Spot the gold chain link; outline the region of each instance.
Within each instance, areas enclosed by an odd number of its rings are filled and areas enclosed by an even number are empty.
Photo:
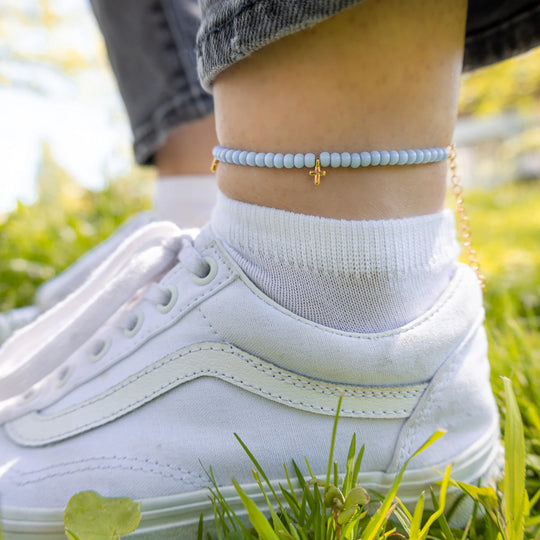
[[[471,238],[471,232],[469,220],[465,209],[463,197],[463,190],[457,168],[457,154],[455,144],[448,146],[449,154],[449,164],[451,185],[451,189],[454,194],[456,203],[456,208],[458,216],[458,225],[466,252],[469,264],[476,273],[483,292],[485,289],[485,276],[481,273],[478,260],[477,253],[473,248]]]

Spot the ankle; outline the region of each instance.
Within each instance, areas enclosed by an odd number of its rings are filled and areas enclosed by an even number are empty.
[[[446,162],[423,165],[412,165],[396,167],[372,167],[355,169],[345,168],[326,168],[327,174],[318,186],[314,185],[308,169],[284,169],[247,167],[219,163],[216,174],[219,188],[227,197],[244,202],[309,215],[336,219],[359,220],[394,219],[434,213],[444,209],[446,185]]]

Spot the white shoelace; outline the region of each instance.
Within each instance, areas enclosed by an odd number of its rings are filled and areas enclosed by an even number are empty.
[[[201,277],[208,273],[208,265],[193,245],[193,240],[188,236],[182,235],[180,229],[172,223],[158,222],[146,226],[132,235],[108,258],[99,266],[81,287],[34,322],[14,335],[0,350],[0,410],[13,407],[22,395],[27,394],[33,386],[64,363],[74,351],[84,343],[119,309],[142,290],[140,301],[148,301],[165,306],[170,300],[170,291],[154,282],[179,261],[189,271]],[[120,319],[123,328],[130,328],[134,323],[134,313],[130,310]]]

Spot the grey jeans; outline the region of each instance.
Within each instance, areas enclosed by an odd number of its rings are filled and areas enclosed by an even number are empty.
[[[105,39],[109,56],[132,126],[135,156],[139,164],[152,163],[154,153],[162,145],[170,131],[182,124],[205,116],[213,110],[212,98],[203,88],[210,90],[213,81],[219,73],[256,50],[284,36],[313,25],[360,2],[362,0],[200,0],[200,6],[193,0],[92,0],[92,5]],[[540,44],[540,0],[469,0],[464,66],[466,72],[526,51]]]

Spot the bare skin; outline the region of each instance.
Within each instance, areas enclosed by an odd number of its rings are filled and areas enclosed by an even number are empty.
[[[441,3],[437,0],[367,0],[312,28],[284,38],[267,46],[223,72],[215,81],[214,92],[217,135],[221,145],[230,148],[269,152],[350,152],[447,146],[451,141],[455,125],[464,42],[467,0]],[[217,171],[218,185],[225,194],[237,200],[306,214],[345,219],[388,219],[432,213],[444,208],[447,163],[413,166],[326,169],[327,174],[316,188],[307,169],[277,169],[244,167],[219,163]]]
[[[200,119],[180,126],[170,133],[164,145],[158,149],[155,155],[155,162],[159,177],[182,175],[210,174],[209,165],[212,149],[217,143],[214,115],[213,114]]]

